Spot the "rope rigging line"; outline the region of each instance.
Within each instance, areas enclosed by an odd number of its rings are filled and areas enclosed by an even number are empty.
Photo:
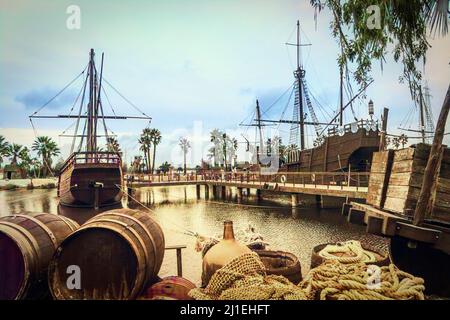
[[[294,88],[292,88],[292,89],[287,102],[285,107],[281,115],[280,120],[284,120],[283,119],[288,108],[290,104],[290,102],[292,98],[292,96],[294,92]],[[281,124],[280,122],[277,128],[278,131],[279,129],[281,125]]]
[[[144,204],[135,198],[131,195],[121,186],[117,184],[114,185],[125,194],[132,199],[141,206],[146,209],[150,212],[156,215],[156,211],[155,211]],[[184,230],[185,234],[197,237],[197,233],[194,232],[188,229],[181,226],[176,222],[169,218],[170,221],[173,225],[182,230]],[[164,218],[167,219],[167,217]]]
[[[295,82],[291,84],[287,90],[283,92],[283,94],[276,99],[266,110],[261,113],[261,116],[265,115],[273,106],[279,102],[284,95],[292,89],[295,83]]]
[[[115,117],[117,117],[117,116],[113,107],[110,101],[109,97],[106,92],[106,91],[102,85],[102,88],[101,88],[104,94],[111,109]]]
[[[45,163],[43,163],[47,168],[53,177],[55,177],[54,173],[47,161],[45,157],[43,157],[43,162]],[[37,140],[38,135],[37,131],[31,118],[29,118],[31,124],[34,132],[35,137]]]
[[[34,112],[31,116],[33,116],[35,115],[48,105],[50,103],[63,92],[69,87],[81,76],[85,73],[87,67],[87,65],[79,75],[78,75],[71,81],[62,89],[54,96],[43,105]]]
[[[121,93],[105,78],[102,79],[121,97],[136,110],[142,114],[143,115],[147,117],[150,117],[146,114],[139,108],[135,105],[129,100]]]
[[[88,72],[84,83],[83,90],[82,98],[80,104],[79,112],[78,113],[78,117],[76,123],[76,127],[74,131],[74,135],[71,146],[71,153],[72,155],[75,146],[76,138],[76,134],[77,136],[80,121],[83,107],[85,96],[87,84],[89,76],[89,72]],[[87,115],[87,110],[86,113]],[[84,136],[84,131],[83,134]]]

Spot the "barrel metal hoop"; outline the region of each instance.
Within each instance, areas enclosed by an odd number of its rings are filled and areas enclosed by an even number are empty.
[[[55,249],[56,250],[58,246],[57,240],[54,234],[49,227],[39,220],[34,217],[26,215],[20,214],[16,214],[13,216],[18,217],[20,217],[31,220],[32,221],[35,223],[45,231],[53,244],[53,245]]]
[[[62,215],[58,215],[53,215],[56,217],[66,224],[70,229],[72,231],[76,231],[80,226],[79,224],[72,220]],[[47,213],[39,213],[31,215],[34,217],[45,215]]]
[[[58,216],[61,220],[62,221],[72,230],[70,231],[76,231],[80,226],[79,224],[74,221],[71,220],[66,217],[62,216]]]

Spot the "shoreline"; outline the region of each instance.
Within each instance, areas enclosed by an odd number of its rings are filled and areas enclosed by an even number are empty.
[[[18,179],[4,180],[0,180],[0,191],[6,191],[22,189],[53,189],[57,187],[57,178],[38,178],[32,180],[33,186],[34,187],[30,187],[31,181],[30,179]]]

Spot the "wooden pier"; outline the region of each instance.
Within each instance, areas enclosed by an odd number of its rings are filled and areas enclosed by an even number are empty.
[[[197,185],[199,194],[201,185],[207,186],[205,189],[205,194],[209,192],[213,187],[230,188],[237,188],[238,192],[238,196],[243,194],[241,190],[248,189],[255,189],[257,192],[262,190],[282,193],[291,194],[295,197],[299,194],[306,194],[311,195],[337,197],[362,200],[367,198],[369,173],[367,172],[356,172],[352,173],[344,172],[281,172],[266,174],[259,172],[254,172],[244,171],[223,173],[216,171],[204,171],[198,174],[190,174],[186,175],[174,174],[169,174],[165,175],[161,174],[154,175],[146,174],[128,174],[124,176],[127,183],[137,187],[177,186],[184,185]]]

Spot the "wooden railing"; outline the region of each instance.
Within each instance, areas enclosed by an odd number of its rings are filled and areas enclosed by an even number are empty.
[[[65,170],[69,165],[74,164],[116,164],[121,165],[121,158],[119,154],[114,152],[75,152],[67,159],[62,167],[61,171]]]
[[[345,187],[356,187],[356,190],[361,187],[367,187],[370,173],[368,172],[279,172],[268,174],[264,174],[258,171],[221,172],[217,171],[203,171],[195,173],[195,172],[185,175],[176,173],[166,174],[141,174],[125,175],[126,180],[132,182],[148,183],[197,182],[229,182],[239,184],[247,183],[254,184],[276,183],[279,185],[285,185],[303,187],[325,186],[343,189]]]
[[[369,120],[363,119],[356,122],[345,124],[343,128],[343,134],[347,133],[360,130],[361,129],[377,131],[379,130],[379,125],[378,121],[374,120]],[[335,127],[331,127],[333,128],[328,129],[328,136],[332,136],[340,134],[339,133],[339,128]]]

